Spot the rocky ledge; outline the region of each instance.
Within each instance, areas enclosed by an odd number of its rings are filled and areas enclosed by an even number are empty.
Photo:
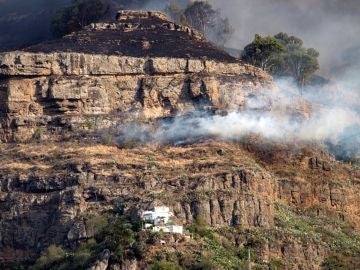
[[[122,11],[117,16],[118,20],[113,22],[93,24],[80,31],[57,40],[37,45],[23,50],[0,54],[0,136],[1,141],[23,140],[32,136],[37,128],[45,126],[51,135],[81,125],[90,118],[99,117],[106,120],[96,122],[99,127],[116,123],[120,119],[129,118],[128,113],[146,119],[165,117],[198,109],[211,108],[219,109],[231,107],[240,109],[246,107],[246,100],[260,89],[271,86],[272,80],[268,74],[257,68],[253,67],[235,59],[213,46],[194,30],[167,21],[165,15],[157,12]]]

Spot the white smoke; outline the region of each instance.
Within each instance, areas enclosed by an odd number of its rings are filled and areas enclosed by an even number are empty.
[[[299,90],[290,80],[282,80],[277,82],[278,87],[277,91],[266,89],[261,93],[267,95],[274,103],[272,111],[260,111],[257,106],[248,106],[246,111],[231,111],[225,115],[216,115],[203,112],[198,112],[185,116],[177,116],[170,120],[161,120],[155,124],[137,124],[133,123],[119,127],[122,132],[118,139],[120,142],[130,140],[140,141],[144,143],[168,143],[179,145],[198,141],[203,139],[212,138],[223,140],[241,140],[250,134],[256,134],[271,141],[282,142],[327,142],[333,145],[340,143],[347,147],[357,148],[356,155],[360,154],[360,145],[356,145],[360,134],[360,114],[356,110],[360,104],[360,99],[350,99],[342,85],[335,86],[331,85],[322,87]],[[309,117],[305,117],[306,112],[299,112],[305,116],[301,118],[295,117],[292,110],[298,100],[306,102],[312,109]],[[349,130],[354,134],[349,140],[346,134]],[[340,138],[346,138],[345,142],[339,142]],[[330,89],[336,88],[335,93]],[[290,112],[283,108],[290,108]]]

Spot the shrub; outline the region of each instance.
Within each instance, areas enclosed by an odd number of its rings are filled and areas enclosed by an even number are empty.
[[[346,270],[351,268],[347,266],[345,262],[341,260],[338,256],[331,256],[327,258],[326,258],[323,263],[322,265],[324,270]]]
[[[161,238],[163,233],[161,232],[155,232],[150,234],[148,239],[147,242],[148,244],[153,245],[157,243],[160,239]]]
[[[32,139],[37,141],[40,140],[41,140],[42,136],[43,138],[44,128],[42,127],[37,127],[34,132],[32,136]]]
[[[271,258],[270,263],[269,261],[269,266],[270,270],[278,270],[285,269],[285,267],[284,263],[280,260],[275,258]]]
[[[150,270],[181,270],[183,269],[179,264],[175,262],[163,261],[157,261],[150,266]]]
[[[118,147],[127,149],[131,149],[136,147],[138,146],[140,142],[136,140],[132,139],[128,139],[130,140],[118,141],[117,143]]]
[[[250,259],[251,261],[255,261],[259,260],[258,256],[256,254],[252,249],[247,247],[244,247],[237,250],[236,254],[240,259],[245,261],[248,260],[250,254]]]
[[[72,259],[73,261],[74,266],[81,266],[79,267],[86,265],[86,264],[91,258],[93,254],[92,254],[91,250],[85,248],[81,248],[75,252]]]
[[[83,123],[83,127],[88,130],[94,130],[95,128],[95,123],[92,121],[88,119]]]
[[[43,252],[41,256],[36,262],[32,269],[36,270],[39,269],[47,269],[51,268],[50,266],[56,262],[60,261],[66,257],[66,253],[65,252],[62,248],[55,245],[51,245]]]
[[[138,241],[133,245],[132,249],[134,254],[134,255],[136,258],[141,259],[144,257],[148,250],[148,248],[146,244],[142,242]]]
[[[200,217],[197,217],[195,221],[192,225],[188,227],[188,229],[190,232],[191,233],[196,234],[202,237],[205,237],[209,239],[213,239],[214,237],[213,232],[207,228],[207,225],[204,219]]]
[[[111,223],[106,227],[103,233],[104,246],[112,251],[116,251],[119,254],[124,251],[121,251],[129,246],[130,248],[135,241],[134,235],[135,237],[134,232],[131,225],[123,218],[119,217]]]
[[[203,258],[200,262],[196,263],[192,268],[191,266],[191,270],[215,270],[219,269],[219,267],[207,259],[205,258]]]
[[[86,222],[86,226],[87,234],[91,236],[93,236],[102,231],[108,224],[108,222],[106,218],[101,216],[92,216],[94,217],[90,217]]]
[[[11,265],[10,268],[12,270],[23,270],[27,269],[25,266],[18,263],[15,263]]]
[[[113,142],[113,136],[110,134],[104,134],[102,137],[103,144],[107,145],[111,145]]]

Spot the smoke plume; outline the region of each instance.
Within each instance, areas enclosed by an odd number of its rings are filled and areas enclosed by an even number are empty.
[[[119,127],[120,135],[117,139],[120,144],[132,141],[144,143],[154,143],[180,145],[199,141],[211,138],[231,141],[236,140],[240,141],[249,135],[256,134],[270,141],[279,142],[299,142],[326,143],[335,153],[339,158],[348,159],[360,157],[360,114],[358,110],[360,103],[360,96],[348,96],[346,90],[342,90],[343,85],[329,85],[315,89],[303,89],[300,97],[300,91],[290,79],[277,81],[277,90],[265,89],[261,92],[275,103],[272,111],[261,110],[262,104],[250,100],[246,110],[238,111],[234,110],[225,115],[210,114],[205,112],[196,112],[189,115],[180,115],[171,119],[161,120],[154,124],[143,124],[131,123]],[[296,105],[293,100],[306,100],[313,108],[310,117],[299,118],[283,109]]]

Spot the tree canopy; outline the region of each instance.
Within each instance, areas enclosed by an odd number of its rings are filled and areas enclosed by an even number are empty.
[[[318,63],[319,52],[312,48],[306,48],[303,46],[303,42],[300,38],[283,33],[279,33],[273,37],[267,36],[266,38],[256,34],[254,41],[246,46],[243,51],[241,58],[246,61],[267,71],[275,76],[288,76],[293,77],[300,86],[304,86],[315,72],[319,69],[319,61]]]
[[[108,2],[104,0],[72,0],[71,6],[63,8],[57,11],[51,22],[51,31],[55,37],[59,37],[81,29],[83,27],[89,24],[98,20],[105,15],[108,10],[109,6]]]
[[[281,52],[285,51],[285,47],[276,39],[271,37],[263,37],[257,34],[256,34],[253,42],[249,44],[245,47],[242,55],[242,59],[248,62],[265,70],[269,71],[273,68],[276,63],[275,57]]]
[[[181,6],[176,0],[172,0],[166,7],[166,12],[171,16],[173,20],[179,23],[188,25],[205,34],[213,43],[222,48],[232,35],[233,33],[233,29],[230,24],[228,19],[222,17],[220,11],[214,9],[211,4],[205,1],[196,1],[189,3],[187,7],[183,8]]]

